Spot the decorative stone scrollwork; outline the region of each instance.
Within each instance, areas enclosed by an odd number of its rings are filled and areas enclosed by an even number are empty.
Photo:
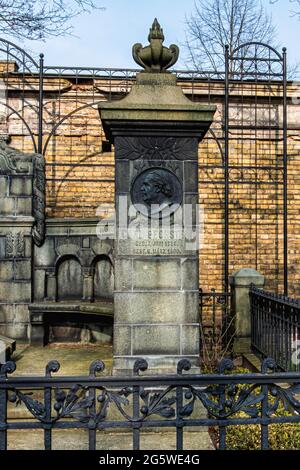
[[[37,154],[29,154],[21,152],[8,146],[4,141],[0,141],[0,174],[9,175],[25,175],[31,177],[30,163],[32,162],[33,170],[33,216],[35,220],[32,232],[34,242],[38,247],[43,245],[45,237],[45,161],[43,155]]]
[[[45,178],[45,160],[43,156],[39,154],[34,154],[33,167],[34,174],[33,181],[33,214],[35,221],[32,233],[33,239],[35,244],[39,247],[43,245],[45,238],[45,187],[46,183]]]
[[[0,174],[10,175],[13,174],[23,174],[29,172],[29,165],[25,166],[24,164],[18,165],[17,164],[18,157],[20,157],[20,152],[12,148],[8,147],[4,140],[0,140]]]
[[[140,159],[153,161],[186,160],[194,160],[197,153],[198,143],[197,139],[185,138],[177,139],[173,137],[118,137],[117,158],[133,160]]]
[[[18,233],[14,233],[10,232],[6,235],[6,258],[21,258],[25,256],[25,241],[23,232]]]

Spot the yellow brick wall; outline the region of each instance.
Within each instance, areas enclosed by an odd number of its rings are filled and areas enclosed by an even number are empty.
[[[130,83],[104,80],[83,79],[79,82],[69,78],[48,78],[45,82],[44,117],[44,145],[48,144],[45,153],[47,164],[47,216],[52,217],[95,217],[99,204],[114,202],[114,152],[102,152],[102,142],[105,138],[100,122],[97,107],[97,102],[108,99],[110,89],[116,99],[130,89]],[[282,174],[282,136],[280,131],[262,130],[244,131],[243,139],[236,130],[230,133],[230,165],[238,167],[230,172],[229,199],[229,218],[230,274],[242,267],[253,267],[266,276],[268,289],[282,291],[283,281],[283,207]],[[199,200],[204,208],[204,243],[200,250],[200,286],[206,291],[213,288],[221,291],[224,259],[224,171],[222,167],[222,156],[215,140],[209,133],[199,148]],[[300,104],[290,101],[289,108],[288,152],[289,158],[289,258],[290,292],[293,296],[300,296],[300,124]],[[245,85],[234,85],[231,92],[234,97],[230,110],[231,124],[239,124],[242,115],[248,125],[254,123],[254,117],[260,122],[282,125],[282,108],[278,98],[283,90],[279,87]],[[36,83],[29,82],[23,90],[15,78],[7,99],[11,107],[21,110],[20,114],[33,132],[33,137],[37,140],[37,114],[33,111],[37,106]],[[210,84],[210,96],[208,96],[207,85],[204,81],[193,88],[193,93],[198,101],[216,103],[218,107],[213,128],[217,136],[221,138],[223,83]],[[7,128],[12,140],[12,145],[24,151],[32,152],[34,148],[27,127],[17,114],[11,114],[7,119]],[[289,84],[289,99],[299,94],[299,85]],[[272,166],[271,170],[263,169],[255,171],[245,168],[250,166]],[[183,91],[190,92],[188,83],[182,83]],[[219,142],[224,151],[224,142],[220,138]]]

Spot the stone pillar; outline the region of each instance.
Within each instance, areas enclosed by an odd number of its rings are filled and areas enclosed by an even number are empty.
[[[190,359],[195,369],[198,365],[199,355],[199,312],[197,224],[198,182],[198,144],[210,126],[216,107],[190,102],[176,84],[176,76],[153,64],[150,57],[146,71],[138,74],[136,84],[126,98],[117,102],[100,104],[100,114],[107,139],[115,145],[116,173],[116,204],[117,238],[115,247],[114,338],[114,374],[130,374],[137,359],[141,357],[149,362],[149,373],[176,373],[177,362],[184,357]],[[180,229],[193,230],[193,238],[189,244],[184,234],[180,234]],[[166,57],[171,50],[164,48]],[[155,38],[159,36],[156,23]],[[143,66],[144,61],[134,57]],[[139,44],[133,50],[139,50]]]
[[[93,297],[93,275],[90,268],[84,268],[83,271],[83,300],[86,301],[91,301]]]
[[[31,285],[32,275],[32,230],[34,223],[32,215],[32,202],[33,168],[32,156],[20,153],[10,148],[3,141],[0,145],[0,334],[16,339],[28,340],[29,320],[28,305],[31,301],[32,291]]]
[[[46,297],[47,301],[57,301],[57,279],[55,266],[51,268],[48,268],[46,272]]]
[[[249,292],[251,284],[252,284],[259,288],[263,288],[265,283],[265,277],[256,271],[256,270],[248,268],[244,268],[239,270],[230,277],[230,282],[233,298],[233,310],[235,317],[235,332],[236,336],[234,348],[235,352],[239,353],[250,352],[251,348],[251,313]]]
[[[44,156],[37,154],[27,154],[7,146],[4,142],[0,142],[0,333],[15,339],[27,340],[29,335],[29,318],[28,305],[32,302],[33,284],[33,259],[32,255],[34,245],[41,246],[44,240],[45,232],[45,191]]]

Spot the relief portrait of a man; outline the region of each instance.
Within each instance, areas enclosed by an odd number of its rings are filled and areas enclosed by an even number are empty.
[[[182,201],[182,188],[177,176],[170,171],[162,168],[150,168],[139,175],[133,183],[132,192],[132,198],[134,205],[138,204],[141,212],[148,215],[153,215],[156,213],[162,213],[165,209],[174,205],[180,205]],[[142,206],[146,207],[144,211]]]

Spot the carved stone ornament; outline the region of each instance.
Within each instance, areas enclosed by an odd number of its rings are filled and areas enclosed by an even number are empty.
[[[8,146],[4,141],[0,141],[0,174],[8,175],[23,174],[30,176],[30,164],[32,161],[33,167],[33,216],[35,220],[32,233],[34,242],[37,246],[41,246],[44,243],[45,235],[45,161],[43,155],[33,153],[33,154],[24,153]]]
[[[145,47],[138,43],[133,46],[133,57],[136,63],[140,65],[146,72],[155,73],[165,72],[169,68],[177,62],[179,55],[179,50],[178,46],[173,44],[168,48],[163,45],[164,37],[163,30],[158,22],[156,17],[151,28],[148,38],[150,45]]]
[[[132,201],[137,210],[144,215],[150,217],[159,215],[161,217],[170,215],[176,211],[182,202],[183,194],[181,183],[175,174],[168,170],[163,168],[149,168],[137,176],[133,182],[132,186],[131,195]]]
[[[12,232],[9,232],[6,237],[6,253],[5,253],[7,258],[21,258],[25,256],[25,244],[24,235],[22,232],[13,234]]]
[[[37,154],[33,154],[33,170],[34,174],[33,181],[33,214],[35,221],[32,233],[33,239],[35,244],[39,247],[43,245],[45,238],[45,187],[46,183],[45,176],[45,160],[43,155]]]
[[[4,140],[0,140],[0,174],[4,175],[19,174],[29,173],[29,168],[28,161],[25,160],[21,165],[17,165],[20,155],[20,152],[14,149],[9,147]]]
[[[148,160],[159,160],[163,161],[172,160],[177,160],[181,161],[186,160],[194,160],[197,156],[198,143],[197,139],[186,138],[162,137],[126,137],[122,136],[117,138],[117,146],[116,155],[118,159],[122,158],[123,159],[135,160],[139,159]]]

